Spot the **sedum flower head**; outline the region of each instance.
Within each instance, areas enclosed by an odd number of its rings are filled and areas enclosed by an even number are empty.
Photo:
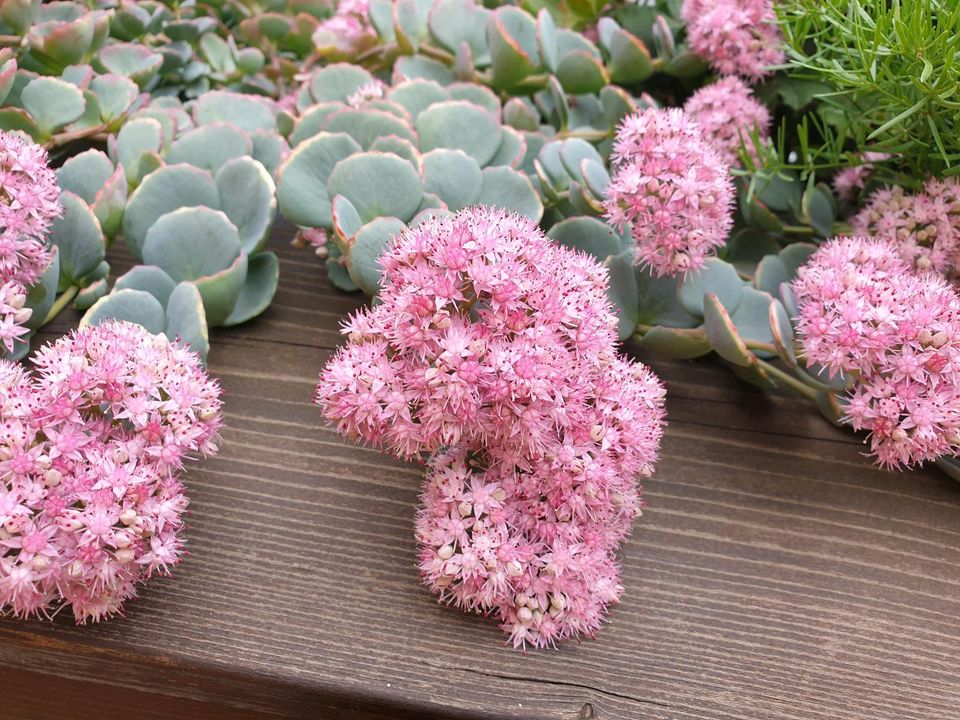
[[[187,456],[216,453],[215,441],[221,422],[218,384],[207,377],[196,356],[183,346],[130,323],[114,322],[82,329],[43,348],[36,354],[36,373],[30,377],[19,366],[0,360],[0,609],[17,615],[48,614],[60,605],[71,605],[77,621],[98,620],[120,612],[125,600],[135,595],[136,584],[177,564],[183,546],[179,534],[187,501],[178,475]]]
[[[761,141],[768,141],[771,117],[767,108],[756,99],[748,86],[737,77],[728,76],[702,88],[693,94],[684,105],[684,112],[698,124],[703,135],[720,155],[723,162],[731,166],[739,164],[740,151],[743,146],[753,156],[756,152],[752,138],[756,134]]]
[[[542,646],[596,630],[607,606],[621,594],[614,554],[639,506],[636,476],[651,474],[663,425],[663,389],[648,369],[621,359],[615,350],[616,320],[606,296],[607,277],[602,267],[588,256],[552,244],[532,222],[502,211],[470,208],[451,218],[433,218],[406,232],[385,252],[379,306],[355,314],[345,328],[350,342],[335,355],[322,374],[316,397],[327,417],[345,436],[383,448],[398,456],[428,458],[430,463],[418,526],[423,580],[443,599],[467,609],[496,614],[517,645]],[[526,593],[539,600],[517,602]]]
[[[739,75],[755,81],[772,73],[768,67],[784,63],[783,40],[771,0],[684,0],[682,14],[687,26],[687,40],[693,52],[705,59],[722,75]]]
[[[335,39],[338,46],[345,48],[349,48],[362,45],[368,41],[373,31],[369,15],[369,0],[338,0],[333,16],[321,23],[316,32],[320,35],[327,35]]]
[[[945,279],[931,272],[914,272],[891,243],[881,240],[841,237],[824,244],[800,270],[794,286],[800,313],[798,328],[806,359],[854,375],[855,384],[846,399],[846,418],[855,429],[868,431],[872,454],[882,467],[908,466],[957,452],[960,447],[960,299]]]
[[[922,190],[915,194],[908,194],[900,187],[882,188],[872,194],[867,204],[851,221],[854,231],[887,239],[896,244],[900,253],[906,260],[919,269],[932,269],[949,277],[955,277],[960,271],[960,180],[953,178],[943,180],[932,178],[926,182]]]
[[[50,257],[47,236],[51,222],[62,214],[55,173],[48,166],[48,158],[43,148],[17,134],[0,131],[0,282],[15,281],[26,287],[35,283],[49,263]]]
[[[637,245],[636,257],[638,263],[649,267],[656,276],[675,275],[700,268],[707,257],[724,244],[733,224],[734,186],[727,167],[717,152],[704,138],[698,126],[681,109],[647,109],[626,118],[617,130],[613,151],[614,171],[604,204],[606,218],[616,226],[632,225],[632,235]]]
[[[16,342],[30,331],[22,325],[32,317],[32,309],[25,307],[26,294],[22,285],[12,281],[0,285],[0,347],[5,348],[8,353],[13,353]]]

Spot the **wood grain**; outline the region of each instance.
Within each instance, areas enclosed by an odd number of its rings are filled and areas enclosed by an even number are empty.
[[[525,655],[508,649],[494,622],[439,606],[418,582],[412,526],[421,471],[343,442],[325,426],[310,403],[316,372],[337,345],[340,319],[362,301],[332,290],[314,256],[287,248],[290,226],[279,226],[273,241],[281,256],[281,288],[272,309],[247,326],[215,333],[209,369],[223,381],[228,422],[221,456],[190,468],[189,556],[173,578],[150,582],[124,619],[81,628],[67,620],[0,623],[0,720],[130,719],[407,718],[666,719],[721,718],[926,720],[957,718],[960,694],[960,486],[934,470],[895,475],[875,469],[862,456],[858,438],[830,426],[793,397],[757,393],[715,363],[654,363],[669,388],[670,423],[656,477],[647,483],[648,510],[623,549],[624,598],[597,639]]]

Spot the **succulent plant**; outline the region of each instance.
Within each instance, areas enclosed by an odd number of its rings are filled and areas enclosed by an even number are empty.
[[[280,167],[277,196],[281,212],[298,226],[324,229],[337,242],[330,258],[331,276],[340,287],[375,292],[380,274],[376,259],[386,240],[427,213],[455,211],[476,203],[510,208],[538,222],[543,214],[542,201],[522,168],[529,151],[524,134],[501,122],[501,106],[496,96],[483,86],[466,83],[441,84],[425,79],[402,81],[371,99],[354,98],[363,88],[380,87],[369,73],[354,66],[333,64],[315,72],[301,99],[304,109],[290,136],[295,148]]]

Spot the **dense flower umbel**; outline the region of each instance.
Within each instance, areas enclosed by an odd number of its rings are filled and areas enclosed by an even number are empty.
[[[698,124],[703,135],[719,154],[724,162],[730,165],[738,165],[742,146],[754,157],[756,151],[753,136],[764,142],[769,139],[770,114],[767,108],[755,99],[749,87],[739,78],[730,75],[702,88],[693,94],[684,105],[684,112]]]
[[[340,432],[405,457],[432,457],[418,528],[424,580],[438,595],[465,608],[496,613],[517,644],[547,645],[563,638],[595,631],[606,606],[620,595],[614,553],[639,505],[635,476],[651,474],[663,423],[663,388],[645,367],[622,360],[615,351],[616,321],[606,296],[606,272],[585,255],[554,245],[530,221],[503,212],[474,208],[447,219],[431,219],[405,233],[384,255],[380,305],[356,314],[345,327],[351,341],[330,361],[321,378],[316,399]]]
[[[43,148],[15,134],[0,131],[0,283],[15,281],[26,287],[34,284],[49,263],[50,253],[46,238],[51,222],[63,212],[59,202],[59,191],[54,172],[48,167],[47,155]]]
[[[825,365],[831,372],[842,371],[853,374],[855,383],[845,400],[847,419],[855,429],[868,429],[870,446],[879,464],[886,467],[908,466],[960,450],[960,299],[946,280],[932,272],[914,272],[891,243],[881,240],[841,237],[824,244],[799,271],[794,286],[800,313],[798,329],[807,360]]]
[[[318,26],[318,32],[336,39],[337,46],[346,49],[361,46],[369,40],[373,32],[369,17],[369,0],[339,0],[336,4],[336,10],[333,16],[322,23]]]
[[[220,387],[206,376],[195,353],[130,323],[111,322],[94,328],[85,328],[40,349],[35,360],[37,373],[30,377],[17,365],[0,360],[0,609],[21,616],[47,613],[69,603],[78,622],[102,619],[120,611],[125,600],[135,595],[135,584],[177,563],[183,547],[178,535],[187,501],[178,476],[188,455],[216,453],[215,441],[220,424]]]
[[[687,40],[693,52],[705,59],[720,73],[726,75],[740,75],[755,81],[770,74],[769,66],[784,63],[783,38],[778,26],[772,0],[684,0],[682,13],[687,26]]]
[[[604,204],[606,218],[616,226],[632,225],[632,234],[637,244],[636,260],[659,276],[680,274],[700,268],[707,257],[724,244],[733,224],[734,187],[728,167],[704,137],[698,125],[681,110],[675,109],[647,109],[627,117],[617,130],[613,151],[614,171]]]
[[[32,315],[32,310],[25,307],[26,295],[23,287],[17,282],[12,281],[0,285],[0,348],[5,348],[7,352],[13,352],[16,341],[29,332],[23,325]]]
[[[960,271],[960,180],[953,178],[942,180],[933,178],[927,181],[922,191],[915,194],[907,194],[901,187],[885,188],[876,191],[870,198],[867,205],[852,219],[851,224],[855,232],[888,239],[896,244],[901,255],[909,262],[921,269],[931,268],[948,277],[955,277]]]

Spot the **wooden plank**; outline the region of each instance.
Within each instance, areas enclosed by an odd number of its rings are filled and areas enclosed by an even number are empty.
[[[312,255],[284,247],[289,227],[279,227],[274,242],[281,256],[282,285],[272,309],[249,325],[215,333],[209,367],[224,383],[228,424],[221,456],[190,468],[189,556],[173,578],[149,582],[125,619],[76,628],[64,615],[53,622],[0,620],[0,718],[74,719],[80,710],[98,718],[317,718],[685,718],[922,719],[955,717],[960,700],[960,486],[934,470],[900,474],[878,471],[863,458],[857,437],[832,427],[793,397],[757,393],[713,362],[654,364],[669,386],[670,423],[656,477],[645,485],[650,506],[623,550],[624,598],[597,639],[525,655],[507,648],[494,622],[440,607],[418,581],[412,528],[421,470],[340,441],[310,403],[316,373],[339,341],[338,323],[363,300],[332,289]]]

